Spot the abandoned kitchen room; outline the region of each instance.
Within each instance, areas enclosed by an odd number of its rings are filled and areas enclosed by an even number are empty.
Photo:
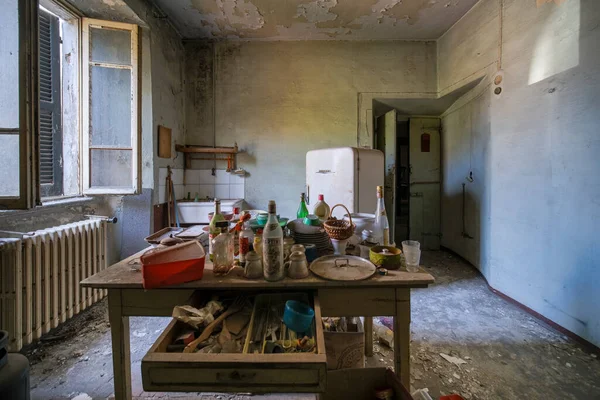
[[[358,399],[449,400],[600,399],[600,0],[0,0],[0,399]]]

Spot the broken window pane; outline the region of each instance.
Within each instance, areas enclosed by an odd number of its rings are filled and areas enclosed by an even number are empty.
[[[131,135],[132,129],[131,118],[131,70],[127,69],[90,66],[90,142],[92,146],[104,146],[131,147]]]
[[[19,135],[17,134],[12,135],[6,134],[2,134],[0,137],[0,160],[2,160],[0,164],[0,196],[5,197],[18,197],[20,193],[19,186]]]
[[[128,150],[97,150],[91,149],[91,187],[130,188],[132,187],[132,151]]]
[[[124,65],[131,65],[131,32],[122,30],[112,29],[105,29],[91,28],[90,35],[90,56],[92,62],[110,63]]]

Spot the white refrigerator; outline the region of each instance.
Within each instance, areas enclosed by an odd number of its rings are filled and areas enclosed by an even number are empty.
[[[346,206],[351,213],[374,213],[376,209],[376,186],[384,186],[384,154],[379,150],[350,147],[335,148],[314,150],[307,152],[306,159],[306,191],[309,211],[317,203],[319,194],[323,194],[326,203],[331,207],[340,203]],[[334,210],[333,215],[341,219],[345,213],[344,209],[339,207]]]

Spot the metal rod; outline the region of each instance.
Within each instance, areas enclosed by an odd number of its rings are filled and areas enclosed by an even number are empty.
[[[34,236],[35,234],[35,232],[24,232],[10,231],[0,230],[0,234],[17,235],[22,237],[29,236]]]
[[[115,216],[111,217],[96,215],[85,215],[83,216],[89,219],[96,219],[104,221],[115,224],[118,222],[118,218]]]

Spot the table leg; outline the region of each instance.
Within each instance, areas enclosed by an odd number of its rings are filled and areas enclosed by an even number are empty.
[[[395,371],[398,376],[405,387],[410,391],[410,320],[411,316],[410,303],[410,289],[396,289],[396,313],[394,317],[394,349]]]
[[[115,400],[128,400],[132,398],[131,379],[130,335],[129,316],[122,316],[122,305],[121,290],[115,289],[109,289],[108,293],[109,313],[109,320],[111,328],[112,350],[113,360],[114,390]]]
[[[364,321],[365,343],[365,356],[369,357],[373,356],[373,317],[364,317]]]

